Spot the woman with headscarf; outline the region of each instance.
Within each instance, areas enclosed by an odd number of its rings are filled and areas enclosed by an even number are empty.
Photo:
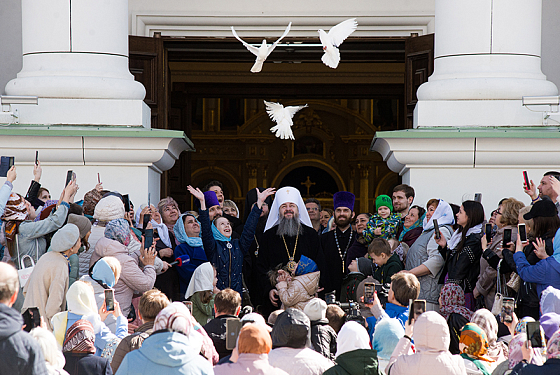
[[[214,374],[219,375],[239,375],[248,373],[259,375],[287,375],[286,372],[278,368],[271,366],[268,360],[268,354],[272,347],[272,341],[269,332],[263,327],[258,324],[246,324],[240,331],[237,344],[238,355],[235,363],[228,363],[216,366],[214,369]]]
[[[465,361],[465,365],[468,375],[476,375],[480,374],[485,375],[490,375],[495,368],[495,364],[493,359],[486,356],[488,348],[488,343],[486,333],[474,323],[468,323],[462,328],[460,338],[459,347],[461,354]]]
[[[112,370],[108,359],[93,355],[96,353],[95,340],[95,334],[92,324],[87,320],[81,319],[70,325],[65,337],[62,350],[66,361],[64,368],[70,375],[112,375]]]
[[[547,350],[547,361],[541,366],[530,363],[533,356],[533,351],[531,347],[527,348],[525,345],[521,346],[522,355],[523,357],[522,361],[515,366],[510,374],[511,375],[556,375],[560,373],[560,331],[557,331],[548,342],[546,352]]]
[[[192,308],[193,306],[192,314],[199,324],[205,326],[212,317],[214,309],[214,293],[216,292],[215,287],[217,281],[216,276],[216,272],[210,262],[206,262],[199,266],[194,272],[184,297],[193,303]]]
[[[512,370],[517,364],[523,361],[523,351],[522,347],[527,345],[527,337],[525,333],[515,335],[509,343],[509,352],[508,369]],[[532,354],[531,359],[527,362],[534,365],[542,366],[546,359],[546,352],[545,348],[531,348]],[[546,342],[543,336],[543,343]]]
[[[126,354],[117,372],[118,375],[149,373],[161,375],[170,374],[205,374],[209,375],[213,374],[212,365],[200,354],[202,343],[202,336],[193,329],[188,308],[182,303],[174,302],[162,310],[157,316],[154,323],[154,333],[144,341],[141,348]]]
[[[200,224],[196,217],[190,213],[185,213],[180,216],[173,228],[175,237],[179,244],[174,251],[174,257],[177,258],[184,255],[188,255],[190,260],[181,265],[176,267],[179,276],[180,288],[180,293],[184,296],[194,271],[200,265],[208,261],[204,249],[202,239],[200,236]]]
[[[58,349],[55,337],[48,329],[38,326],[40,327],[33,328],[30,332],[34,339],[38,342],[45,361],[45,364],[49,375],[68,375],[68,373],[64,370],[65,362],[64,356],[60,349]]]
[[[404,217],[403,228],[398,237],[398,241],[406,243],[408,247],[412,246],[413,244],[423,232],[423,223],[424,217],[426,210],[419,206],[415,205],[410,208],[407,215]]]
[[[435,233],[433,221],[437,220],[443,238],[451,239],[452,226],[455,222],[453,212],[449,204],[441,199],[432,199],[427,202],[427,210],[423,220],[422,233],[410,248],[406,257],[406,265],[405,269],[409,272],[414,274],[419,280],[421,287],[418,299],[425,299],[427,303],[426,310],[439,310],[438,300],[441,287],[438,283],[438,279],[445,262],[438,250],[438,245],[435,241],[434,237]]]
[[[403,326],[397,319],[386,317],[377,322],[373,336],[372,343],[372,349],[377,351],[378,366],[379,370],[384,370],[389,363],[392,354],[398,342],[405,334]]]
[[[496,363],[500,363],[508,358],[509,353],[507,344],[502,341],[497,341],[498,327],[498,323],[496,318],[488,309],[479,309],[471,316],[471,322],[474,323],[482,329],[486,334],[488,345],[487,357],[493,359]]]
[[[90,260],[90,267],[94,265],[96,261],[105,256],[114,256],[120,263],[122,268],[120,277],[114,288],[115,290],[115,298],[120,304],[124,316],[128,316],[131,309],[131,303],[134,292],[142,293],[153,288],[156,275],[154,264],[156,253],[153,245],[148,249],[144,251],[140,259],[144,266],[142,271],[137,262],[128,252],[127,246],[130,240],[130,231],[128,222],[124,219],[117,219],[108,222],[105,228],[104,237],[98,240]]]
[[[439,284],[453,283],[461,286],[465,293],[466,307],[472,309],[475,307],[473,292],[479,274],[480,266],[480,260],[482,253],[481,239],[482,235],[482,226],[484,219],[484,211],[482,206],[479,202],[467,200],[463,202],[456,216],[459,227],[453,234],[453,236],[448,240],[443,237],[435,241],[439,245],[438,249],[446,262],[439,280]]]
[[[440,314],[446,319],[450,332],[450,345],[449,349],[452,354],[460,354],[459,347],[459,343],[461,328],[470,321],[473,313],[465,307],[465,301],[464,292],[461,287],[456,284],[445,284],[440,293],[439,303],[440,305]]]

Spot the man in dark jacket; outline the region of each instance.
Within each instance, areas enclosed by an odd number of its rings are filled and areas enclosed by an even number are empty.
[[[11,307],[17,299],[19,288],[18,275],[14,267],[6,263],[0,262],[0,358],[2,358],[2,363],[0,366],[0,375],[5,375],[29,374],[37,375],[48,374],[43,355],[39,345],[30,334],[22,330],[23,323],[23,319],[20,313]]]
[[[226,349],[226,323],[227,319],[232,318],[237,319],[241,309],[241,297],[239,293],[229,288],[227,288],[217,293],[214,299],[215,318],[208,322],[203,328],[212,340],[220,359],[221,359],[232,354],[232,350]]]

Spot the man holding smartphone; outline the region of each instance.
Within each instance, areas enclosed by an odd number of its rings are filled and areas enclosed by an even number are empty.
[[[551,200],[555,204],[560,218],[560,172],[554,171],[549,171],[544,174],[537,188],[531,179],[530,182],[530,186],[527,186],[525,182],[523,184],[524,190],[526,194],[530,196],[533,204],[538,201],[546,197]],[[538,194],[536,193],[538,188]]]

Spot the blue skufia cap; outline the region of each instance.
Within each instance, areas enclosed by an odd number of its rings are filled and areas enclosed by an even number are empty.
[[[303,255],[302,255],[298,263],[298,265],[295,272],[295,275],[298,276],[314,272],[319,270],[318,269],[317,264],[311,259]]]

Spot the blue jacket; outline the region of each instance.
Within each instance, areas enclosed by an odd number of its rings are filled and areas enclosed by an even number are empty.
[[[408,320],[409,312],[408,307],[399,306],[391,303],[387,302],[384,312],[382,315],[387,316],[391,318],[396,318],[402,325],[404,327],[407,320]],[[373,335],[375,330],[375,326],[377,322],[376,316],[372,316],[365,319],[368,325],[368,332],[370,336],[370,342],[373,342]]]
[[[536,264],[532,266],[528,262],[524,253],[520,251],[515,253],[513,256],[517,267],[517,272],[523,281],[537,284],[537,293],[540,297],[541,292],[549,286],[552,286],[557,289],[560,289],[560,263],[557,262],[555,258],[551,256],[545,259],[541,260]]]
[[[175,248],[174,253],[174,257],[177,258],[182,255],[188,255],[190,259],[189,262],[184,264],[180,267],[176,267],[179,275],[180,287],[181,295],[184,296],[188,287],[190,281],[195,269],[200,265],[208,261],[206,254],[203,247],[204,246],[194,247],[191,246],[186,243],[181,243]]]
[[[219,241],[214,239],[208,214],[208,210],[200,210],[200,214],[199,219],[201,223],[203,245],[207,258],[217,270],[217,277],[218,279],[217,288],[221,290],[229,287],[242,295],[242,269],[244,257],[253,242],[257,224],[262,210],[255,205],[252,209],[239,239],[233,239],[229,242],[232,246],[231,250],[227,248],[227,241]]]
[[[129,352],[124,358],[116,373],[117,375],[148,374],[166,375],[170,374],[209,375],[213,375],[213,368],[209,361],[200,355],[200,340],[195,340],[181,333],[173,332],[157,332],[149,336],[143,343],[140,349]],[[192,342],[189,340],[198,342],[198,345]]]

